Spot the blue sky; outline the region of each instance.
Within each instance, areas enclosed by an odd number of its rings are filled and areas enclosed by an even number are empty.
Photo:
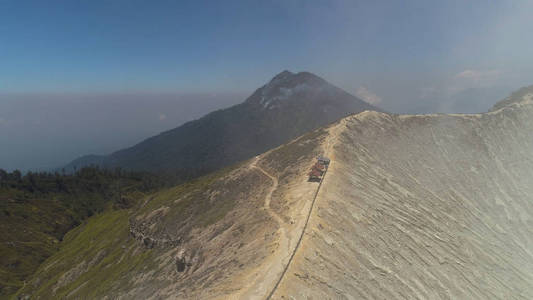
[[[55,156],[39,166],[47,166],[85,154],[88,147],[91,152],[105,153],[132,143],[214,109],[240,102],[281,70],[313,72],[340,87],[391,112],[406,113],[451,112],[474,112],[487,110],[493,103],[519,87],[533,84],[533,41],[530,37],[533,30],[533,2],[524,0],[502,1],[493,0],[445,1],[306,1],[290,0],[268,1],[137,1],[133,0],[81,1],[20,1],[0,0],[0,137],[0,166],[32,165],[38,158],[19,154],[30,145],[39,144],[48,145],[40,153]],[[78,116],[89,109],[99,123],[80,123]],[[129,108],[116,114],[109,114],[105,101]],[[107,134],[110,124],[121,124],[115,136]],[[69,135],[54,128],[78,128]],[[64,144],[70,144],[71,152],[59,153],[55,148],[66,148]],[[82,140],[86,134],[92,137],[90,141]],[[188,108],[180,109],[181,103],[187,103]],[[170,116],[161,121],[160,114]],[[196,95],[184,101],[186,95]],[[59,117],[54,111],[64,112]],[[147,127],[140,130],[138,124]]]
[[[410,75],[416,77],[452,75],[470,69],[483,71],[506,68],[518,68],[529,62],[533,43],[527,36],[533,28],[527,12],[533,6],[524,1],[244,1],[0,1],[0,92],[66,92],[182,91],[191,92],[220,91],[250,91],[283,69],[311,71],[337,82],[344,88],[352,89],[365,81],[371,82],[385,74],[389,77]]]

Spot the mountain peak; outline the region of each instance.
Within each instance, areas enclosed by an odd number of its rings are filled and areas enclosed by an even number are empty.
[[[303,72],[295,73],[285,70],[275,76],[265,85],[256,91],[251,98],[253,102],[258,103],[263,106],[264,109],[272,109],[280,107],[284,101],[290,98],[311,98],[324,92],[324,91],[334,89],[333,86],[323,79],[309,72]]]
[[[70,163],[66,168],[71,170],[73,166],[79,167],[95,164],[108,168],[121,167],[126,169],[162,171],[178,169],[184,174],[197,174],[204,170],[213,170],[252,157],[258,153],[279,145],[304,133],[334,121],[349,114],[378,109],[309,72],[294,73],[289,71],[283,71],[256,91],[244,102],[229,108],[213,112],[201,118],[147,139],[138,144],[103,157],[84,157]]]
[[[270,82],[277,81],[285,80],[286,79],[291,77],[295,75],[294,73],[287,70],[285,70],[283,71],[272,78]]]
[[[275,84],[290,85],[294,85],[300,83],[306,82],[306,83],[314,85],[319,84],[327,84],[327,81],[312,73],[304,71],[302,72],[295,73],[285,70],[273,77],[268,84],[269,85]]]

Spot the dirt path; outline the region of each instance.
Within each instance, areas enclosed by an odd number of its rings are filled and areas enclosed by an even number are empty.
[[[252,164],[251,163],[250,167],[258,170],[272,180],[272,186],[269,191],[266,197],[265,196],[264,208],[270,215],[273,218],[278,222],[282,231],[282,234],[285,234],[283,226],[282,226],[284,223],[280,216],[276,213],[270,208],[270,203],[272,199],[273,192],[278,188],[278,179],[270,174],[260,167],[256,165],[258,158],[256,158]]]
[[[307,215],[301,234],[293,251],[281,275],[269,294],[266,298],[267,300],[271,299],[277,290],[281,283],[290,265],[300,246],[302,241],[315,205],[316,200],[323,182],[327,174],[329,168],[333,162],[333,146],[337,143],[339,135],[344,127],[344,120],[341,120],[338,124],[330,128],[329,129],[329,134],[326,139],[323,145],[324,151],[325,156],[329,156],[331,160],[330,164],[324,173],[317,189],[312,200],[311,206]]]
[[[270,208],[270,203],[274,192],[278,187],[278,179],[256,164],[260,157],[256,157],[249,165],[250,169],[254,169],[260,172],[272,180],[272,185],[265,198],[263,209],[279,224],[279,245],[273,254],[269,256],[265,262],[258,268],[254,271],[254,275],[249,278],[251,282],[248,286],[237,298],[242,299],[271,299],[282,281],[303,239],[322,183],[327,173],[327,169],[315,192],[308,210],[305,214],[305,221],[294,224],[295,228],[290,228],[275,211]],[[330,133],[323,145],[325,155],[331,155],[334,144],[337,142],[338,135],[342,128],[342,122],[336,126],[330,128]]]
[[[243,299],[262,299],[271,289],[275,284],[279,277],[279,274],[282,273],[290,255],[291,242],[291,238],[288,232],[288,226],[277,213],[270,208],[270,205],[274,191],[278,188],[278,179],[256,164],[260,158],[256,157],[250,165],[249,164],[250,169],[254,169],[260,172],[266,176],[272,181],[272,185],[269,190],[265,198],[263,209],[279,224],[279,245],[271,256],[263,263],[261,267],[254,271],[255,275],[250,277],[251,284],[249,286],[238,298]]]

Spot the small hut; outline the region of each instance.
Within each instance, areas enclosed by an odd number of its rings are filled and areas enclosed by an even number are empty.
[[[309,174],[309,181],[321,181],[322,177],[326,171],[328,166],[330,162],[330,159],[326,157],[320,156],[318,158],[317,156],[317,161],[313,166]]]
[[[330,159],[328,157],[322,156],[317,157],[318,163],[320,163],[326,166],[330,164]]]
[[[324,171],[325,173],[326,168],[327,167],[323,164],[319,162],[318,162],[313,166],[312,170],[313,169],[317,170],[323,173]]]
[[[313,168],[309,174],[309,181],[320,181],[322,177],[322,172],[319,171]]]

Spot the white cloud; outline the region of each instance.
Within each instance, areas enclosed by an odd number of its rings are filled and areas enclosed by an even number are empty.
[[[166,114],[161,113],[160,115],[159,113],[159,120],[163,121],[164,120],[167,118]]]
[[[467,69],[455,75],[454,79],[465,80],[471,80],[475,82],[490,81],[494,80],[498,78],[500,74],[500,70],[490,70],[484,71]]]
[[[1,117],[0,118],[0,125],[2,125],[6,123],[7,123],[6,119],[5,119]]]
[[[499,70],[494,69],[492,70],[481,70],[465,69],[452,77],[448,84],[447,91],[448,94],[455,94],[470,88],[485,88],[493,86],[497,84],[501,79],[503,73]]]
[[[358,97],[367,102],[371,104],[377,104],[381,103],[382,99],[382,98],[378,96],[374,93],[364,86],[361,86],[356,89],[355,94]]]

